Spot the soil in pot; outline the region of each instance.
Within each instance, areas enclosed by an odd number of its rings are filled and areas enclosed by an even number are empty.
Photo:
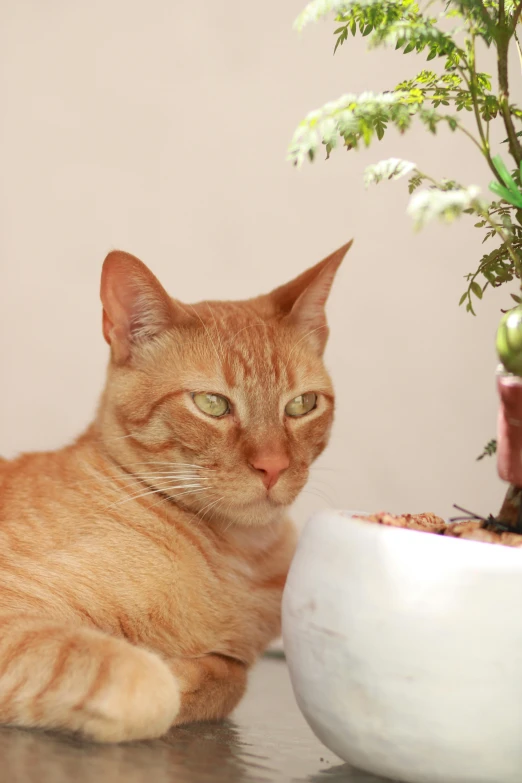
[[[366,521],[387,526],[402,528],[457,538],[513,547],[522,547],[522,535],[506,530],[498,529],[502,526],[488,520],[468,520],[451,523],[447,523],[439,517],[432,513],[395,515],[385,512],[380,512],[372,515],[361,515],[356,518]]]

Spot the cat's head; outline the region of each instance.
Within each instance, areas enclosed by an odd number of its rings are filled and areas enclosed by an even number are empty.
[[[158,503],[167,498],[205,519],[217,518],[243,524],[258,524],[272,520],[284,506],[291,504],[306,482],[310,464],[322,452],[328,440],[334,409],[333,389],[322,359],[328,333],[324,307],[336,272],[351,243],[347,244],[312,268],[267,295],[240,302],[204,302],[189,306],[171,298],[148,268],[135,257],[120,251],[111,252],[104,261],[101,285],[104,336],[111,348],[111,360],[98,420],[105,449],[118,464],[143,481],[143,492],[158,492]]]

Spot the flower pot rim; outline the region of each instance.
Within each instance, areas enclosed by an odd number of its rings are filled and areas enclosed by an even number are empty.
[[[429,532],[385,525],[359,518],[376,512],[336,509],[318,511],[309,518],[302,533],[303,537],[321,535],[321,530],[327,529],[329,535],[334,531],[335,537],[349,539],[353,544],[353,527],[359,528],[362,537],[373,538],[376,542],[381,538],[383,545],[388,542],[396,547],[402,536],[405,546],[414,548],[419,554],[423,554],[426,549],[430,550],[430,557],[439,557],[443,561],[450,553],[453,560],[457,560],[460,552],[464,565],[487,566],[509,566],[509,571],[519,571],[522,576],[522,548],[452,537]]]

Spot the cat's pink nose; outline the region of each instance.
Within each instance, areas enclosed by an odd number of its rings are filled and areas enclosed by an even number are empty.
[[[267,490],[271,489],[277,482],[282,472],[288,468],[290,463],[288,456],[285,454],[276,454],[278,455],[263,456],[257,457],[249,463],[252,468],[259,473],[262,480]]]

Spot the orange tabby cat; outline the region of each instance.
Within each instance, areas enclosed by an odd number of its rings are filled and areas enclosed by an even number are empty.
[[[104,743],[162,736],[173,724],[225,717],[244,693],[248,668],[280,630],[280,600],[296,537],[285,511],[306,482],[310,464],[326,447],[333,414],[332,386],[321,359],[327,336],[324,306],[336,271],[348,249],[348,244],[299,277],[267,295],[243,302],[203,302],[191,307],[170,298],[153,275],[139,260],[121,251],[109,253],[102,271],[103,334],[112,351],[107,380],[94,424],[73,444],[56,452],[31,454],[0,463],[0,724],[66,730]]]

